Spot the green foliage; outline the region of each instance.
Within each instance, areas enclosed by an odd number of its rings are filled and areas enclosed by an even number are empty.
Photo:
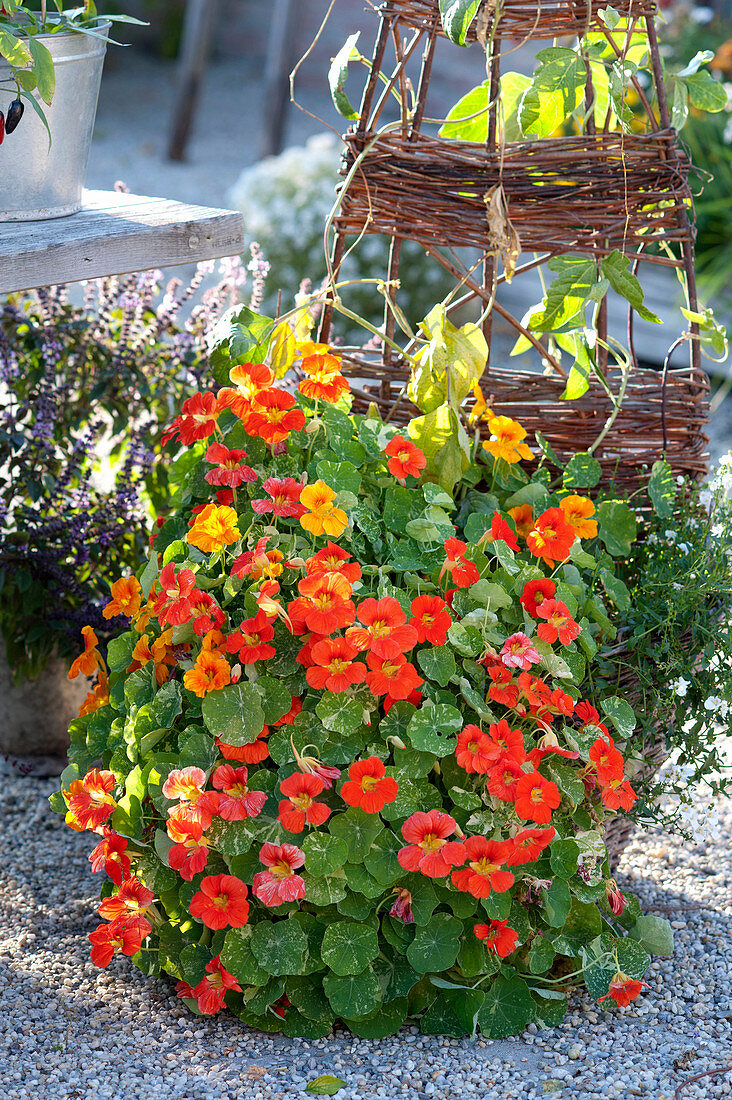
[[[609,552],[632,542],[631,511],[620,501],[597,501],[599,536],[580,540],[570,527],[564,561],[549,567],[522,533],[514,551],[491,530],[516,505],[529,505],[536,523],[568,494],[597,485],[598,466],[591,454],[576,454],[556,481],[506,471],[493,479],[491,456],[465,454],[466,475],[439,481],[429,462],[419,478],[390,472],[393,425],[350,413],[347,395],[325,409],[298,393],[294,423],[283,446],[273,446],[253,417],[218,407],[209,433],[225,447],[245,449],[256,479],[240,480],[229,504],[219,504],[204,474],[216,464],[205,439],[174,445],[180,482],[171,511],[139,573],[152,595],[109,646],[109,697],[72,726],[71,762],[52,807],[82,825],[92,823],[82,791],[105,778],[109,791],[98,812],[124,842],[135,874],[155,895],[143,948],[134,960],[188,983],[180,992],[202,1012],[227,1006],[250,1025],[306,1037],[325,1035],[338,1019],[358,1035],[376,1039],[415,1019],[426,1034],[503,1036],[562,1017],[570,974],[586,948],[603,977],[619,957],[636,973],[649,950],[666,950],[663,928],[630,912],[621,938],[603,905],[610,875],[600,826],[607,813],[602,786],[584,781],[596,767],[589,752],[600,730],[573,712],[590,695],[625,751],[637,724],[633,709],[609,687],[596,695],[589,676],[599,674],[598,650],[615,629],[603,592],[619,605],[627,594]],[[454,417],[486,364],[483,337],[474,327],[452,328],[437,314],[425,327],[425,354],[414,381],[421,399]],[[240,309],[219,326],[216,369],[253,353],[280,364],[289,357],[287,338],[271,339],[271,322]],[[501,839],[509,849],[522,830],[549,825],[544,844],[495,882],[471,844]],[[575,635],[549,641],[544,618],[522,599],[528,582],[550,578]],[[548,813],[494,791],[493,781],[505,780],[507,759],[556,797]],[[305,507],[304,516],[267,512],[270,478],[281,480]],[[513,648],[529,640],[525,670],[512,664]],[[209,623],[198,620],[204,596],[213,601]],[[207,977],[222,965],[227,986],[211,985]],[[271,401],[294,399],[272,385]],[[549,976],[558,996],[547,997],[542,982]],[[508,948],[492,943],[491,936],[509,935]]]

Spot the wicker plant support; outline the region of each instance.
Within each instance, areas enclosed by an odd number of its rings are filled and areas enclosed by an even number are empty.
[[[699,331],[694,324],[672,342],[662,371],[640,369],[635,347],[635,312],[628,305],[626,330],[616,337],[629,351],[630,376],[611,369],[606,299],[597,312],[598,363],[616,394],[626,385],[619,414],[595,378],[584,398],[564,401],[565,372],[541,339],[500,303],[500,284],[512,274],[516,279],[558,255],[578,254],[600,259],[616,249],[626,256],[633,274],[654,263],[679,271],[685,282],[689,309],[697,310],[687,159],[670,124],[655,29],[653,0],[621,0],[612,6],[634,29],[646,32],[658,114],[656,118],[647,91],[633,74],[628,80],[646,117],[646,133],[611,132],[611,111],[602,122],[595,117],[591,67],[587,65],[584,132],[573,136],[508,142],[503,139],[499,91],[502,62],[517,42],[597,33],[620,58],[622,52],[598,14],[600,3],[584,0],[484,0],[467,38],[485,51],[489,90],[486,143],[438,138],[427,111],[428,90],[436,49],[459,50],[444,38],[438,0],[384,0],[379,9],[379,28],[357,122],[345,137],[346,152],[331,262],[336,277],[346,249],[365,233],[391,237],[387,294],[396,303],[402,241],[415,240],[464,287],[454,310],[472,301],[481,308],[483,331],[490,349],[494,313],[534,346],[542,373],[490,364],[480,385],[491,409],[520,421],[538,455],[535,432],[540,432],[561,459],[587,449],[601,462],[603,483],[629,493],[645,482],[651,464],[664,456],[676,473],[701,479],[707,470],[708,379],[700,367]],[[357,410],[373,403],[385,419],[403,425],[417,412],[407,399],[408,359],[392,347],[396,329],[394,310],[386,303],[383,351],[343,348],[344,370],[351,379]],[[614,865],[632,833],[632,822],[618,818],[607,825],[608,848]],[[663,717],[658,718],[644,764],[655,773],[666,755]],[[400,119],[386,126],[382,117],[396,89],[403,104]],[[325,306],[319,338],[328,340],[333,310]],[[477,250],[483,262],[477,269],[461,250]],[[630,698],[638,688],[628,678],[620,685]],[[413,111],[406,109],[410,81],[415,87]],[[679,365],[683,347],[688,352],[688,363]],[[479,423],[476,430],[488,436],[487,424]],[[421,55],[418,78],[411,72]],[[500,260],[514,272],[499,271]]]

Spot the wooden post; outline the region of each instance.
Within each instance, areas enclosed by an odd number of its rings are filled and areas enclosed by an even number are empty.
[[[282,148],[289,93],[288,77],[292,55],[292,40],[296,21],[294,0],[274,0],[270,29],[264,83],[264,101],[259,146],[259,158],[278,153]]]
[[[183,160],[194,116],[197,97],[208,58],[213,31],[216,6],[216,0],[187,0],[178,68],[178,75],[168,149],[168,158],[175,161]]]

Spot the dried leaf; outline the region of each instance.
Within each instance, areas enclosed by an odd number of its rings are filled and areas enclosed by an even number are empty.
[[[506,200],[502,185],[498,184],[484,195],[484,201],[486,205],[489,234],[493,246],[492,250],[499,254],[503,263],[507,282],[511,282],[521,250],[521,245],[519,237],[508,216]]]

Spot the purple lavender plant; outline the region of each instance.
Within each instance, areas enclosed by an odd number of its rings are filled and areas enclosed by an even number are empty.
[[[161,460],[160,434],[190,390],[212,386],[205,336],[225,309],[240,302],[248,271],[240,258],[199,265],[187,285],[174,278],[164,286],[161,271],[95,280],[84,284],[81,304],[72,303],[67,286],[56,286],[9,298],[0,307],[0,627],[10,665],[18,678],[35,676],[54,652],[67,658],[78,652],[81,626],[91,623],[101,640],[118,625],[103,618],[102,610],[109,597],[108,581],[130,567],[136,568],[146,552],[149,522],[169,497],[168,468]],[[252,298],[261,298],[267,266],[257,246],[252,248]],[[219,281],[203,289],[215,273]]]

